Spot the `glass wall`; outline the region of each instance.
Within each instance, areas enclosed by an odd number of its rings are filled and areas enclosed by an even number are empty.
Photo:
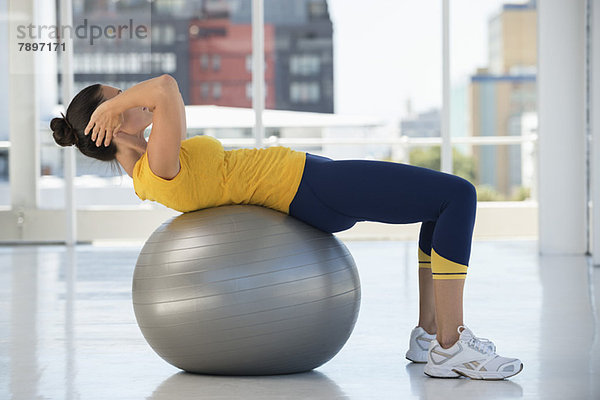
[[[442,114],[441,86],[442,72],[441,1],[405,2],[372,1],[368,3],[344,0],[312,1],[289,2],[286,16],[265,14],[265,24],[275,26],[275,97],[267,101],[267,108],[355,117],[350,124],[339,118],[340,124],[334,131],[326,126],[319,130],[280,129],[279,137],[291,137],[304,134],[311,137],[351,140],[407,137],[409,141],[419,138],[440,138]],[[535,68],[536,64],[536,17],[535,2],[506,3],[500,0],[471,1],[451,0],[450,5],[450,134],[452,138],[491,136],[521,137],[537,133]],[[533,142],[519,144],[453,145],[453,173],[467,179],[483,192],[481,200],[511,200],[529,198],[515,193],[531,193],[534,180]],[[440,170],[440,144],[367,146],[358,144],[322,146],[311,150],[335,158],[367,158],[403,162]],[[379,119],[375,126],[366,123],[372,117]]]
[[[535,1],[506,2],[499,0],[484,0],[475,2],[467,0],[451,0],[450,5],[450,63],[452,92],[451,99],[451,137],[525,137],[537,133],[537,113],[536,92],[537,19]],[[535,168],[534,147],[532,141],[521,144],[499,145],[454,146],[455,156],[468,161],[473,167],[472,182],[477,186],[481,201],[530,200],[530,194],[535,192]],[[462,175],[461,169],[455,170],[456,175]],[[455,167],[462,161],[454,160]]]
[[[141,81],[167,73],[176,79],[186,106],[219,106],[252,108],[252,100],[247,89],[251,82],[252,29],[250,21],[235,23],[233,16],[245,1],[175,1],[171,0],[103,2],[74,0],[73,9],[74,26],[86,24],[103,27],[125,25],[146,27],[148,34],[143,40],[132,40],[128,37],[118,40],[106,40],[90,45],[89,39],[75,38],[73,61],[75,94],[85,87],[97,83],[117,87],[124,90]],[[76,151],[77,175],[75,179],[76,201],[78,207],[132,205],[141,203],[134,193],[132,179],[121,169],[112,164],[87,157]],[[41,208],[64,208],[64,190],[63,167],[65,154],[52,138],[48,120],[42,123],[40,201]],[[209,134],[221,138],[252,138],[251,125],[242,129],[232,129],[227,126],[227,120],[217,121],[217,127],[188,122],[188,135]],[[57,103],[53,117],[65,110],[60,103],[61,75],[59,58],[57,72]],[[188,109],[188,114],[201,114],[200,110]],[[188,116],[188,120],[197,121],[198,117]],[[150,126],[145,132],[146,138],[150,133]],[[152,206],[163,207],[155,202]]]
[[[151,32],[151,3],[130,0],[117,2],[98,2],[83,0],[73,0],[73,54],[72,65],[74,76],[73,96],[86,87],[97,83],[125,89],[142,80],[158,75],[164,70],[173,73],[173,55],[164,48],[176,48],[171,41],[174,36],[164,29],[162,40],[152,41],[157,36]],[[78,207],[135,204],[139,203],[133,190],[132,180],[119,168],[117,163],[101,161],[85,156],[76,150],[75,200]],[[64,209],[64,157],[68,154],[54,142],[49,125],[51,119],[65,113],[68,104],[63,104],[62,93],[63,82],[62,65],[63,52],[57,52],[54,60],[56,73],[54,104],[51,110],[41,109],[42,127],[40,149],[40,208]],[[68,26],[57,14],[57,21],[61,28]],[[156,23],[159,29],[163,28],[162,24]],[[93,36],[94,31],[103,35]],[[43,86],[50,86],[46,83],[39,82]]]
[[[298,113],[317,113],[332,116],[323,120],[323,127],[305,133],[300,130],[281,130],[280,137],[306,134],[316,138],[350,140],[356,139],[357,143],[321,146],[310,150],[335,159],[360,158],[407,162],[406,149],[391,144],[365,145],[360,140],[395,140],[406,134],[422,135],[422,130],[410,121],[416,112],[439,112],[441,105],[441,1],[429,0],[418,2],[394,2],[379,0],[367,2],[356,0],[303,0],[285,2],[287,9],[279,14],[265,12],[265,25],[273,24],[275,31],[275,88],[273,101],[267,103],[267,108],[294,111]],[[439,118],[428,131],[426,135],[439,137]]]
[[[343,0],[264,0],[265,114],[265,145],[275,145],[281,140],[316,139],[313,143],[289,146],[338,159],[359,158],[404,162],[440,170],[440,145],[391,144],[391,140],[441,137],[442,81],[442,0],[406,2]],[[122,24],[145,25],[148,29],[147,41],[105,40],[89,45],[89,38],[76,39],[74,53],[75,93],[90,84],[101,83],[125,89],[138,82],[167,72],[176,78],[189,113],[188,135],[206,134],[230,141],[226,148],[253,147],[252,80],[252,0],[211,0],[177,1],[172,0],[104,2],[73,0],[73,23],[103,26]],[[520,137],[537,133],[535,58],[537,52],[535,2],[451,0],[450,5],[451,137]],[[482,145],[458,144],[453,147],[454,171],[490,194],[481,199],[514,200],[514,193],[535,193],[534,143],[526,142],[522,145]],[[62,80],[59,54],[54,54],[55,60],[46,66],[57,70],[54,83],[39,82],[52,101],[50,106],[40,102],[40,207],[45,208],[64,208],[63,151],[53,142],[48,121],[63,110],[61,95]],[[76,200],[79,207],[138,204],[130,176],[106,163],[77,154]],[[8,118],[0,118],[0,206],[9,204],[8,163]],[[6,88],[9,82],[5,56],[0,61],[0,86]],[[6,107],[0,98],[0,113],[8,113]],[[0,13],[6,8],[7,0],[0,0]],[[364,144],[364,139],[390,143]],[[56,16],[49,12],[48,22]]]

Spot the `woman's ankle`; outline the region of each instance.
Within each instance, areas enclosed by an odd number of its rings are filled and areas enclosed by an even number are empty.
[[[440,345],[443,349],[447,349],[451,347],[458,341],[459,337],[460,336],[454,336],[442,337],[442,336],[438,334],[436,338],[436,339]]]
[[[417,326],[420,327],[425,330],[425,332],[431,335],[435,335],[437,332],[437,327],[436,325],[424,324],[419,323]]]

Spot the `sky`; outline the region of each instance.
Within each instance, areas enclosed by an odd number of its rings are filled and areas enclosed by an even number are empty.
[[[434,107],[440,107],[442,100],[442,0],[328,0],[329,10],[334,32],[334,91],[335,113],[377,116],[396,123],[406,112],[406,101],[411,98],[413,111],[422,112]],[[487,66],[487,27],[489,17],[498,12],[504,3],[524,3],[519,0],[508,1],[496,0],[450,0],[450,72],[453,86],[463,81],[478,68]]]

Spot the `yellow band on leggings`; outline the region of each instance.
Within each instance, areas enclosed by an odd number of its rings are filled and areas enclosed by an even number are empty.
[[[432,248],[432,254],[431,258],[432,266],[432,271],[433,279],[466,279],[467,270],[468,266],[456,263],[445,258],[440,255]]]
[[[431,256],[426,254],[419,246],[418,250],[418,254],[419,268],[425,268],[430,269],[431,267]]]

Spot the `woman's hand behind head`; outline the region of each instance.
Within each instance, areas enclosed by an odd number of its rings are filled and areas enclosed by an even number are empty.
[[[92,141],[95,142],[97,147],[102,145],[109,146],[114,135],[122,125],[124,121],[123,114],[116,112],[111,106],[111,98],[98,106],[92,114],[88,123],[84,131],[85,135],[90,135]]]
[[[117,149],[115,145],[104,146],[98,147],[91,137],[85,135],[84,131],[94,111],[106,100],[103,91],[103,85],[99,84],[95,84],[87,87],[80,91],[71,101],[66,111],[66,115],[61,118],[54,118],[50,123],[50,127],[53,132],[53,137],[56,143],[61,146],[68,146],[75,145],[85,155],[103,161],[109,161],[116,160],[116,155]]]

